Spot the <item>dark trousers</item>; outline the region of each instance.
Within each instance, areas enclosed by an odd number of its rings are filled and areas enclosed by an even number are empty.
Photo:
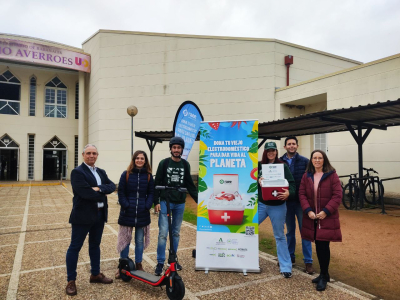
[[[76,272],[79,254],[87,235],[89,234],[89,252],[91,267],[91,274],[97,276],[100,272],[100,245],[103,231],[104,227],[104,214],[103,210],[99,210],[98,216],[98,220],[96,223],[88,225],[80,224],[72,224],[71,242],[66,255],[67,279],[68,281],[72,280],[76,280],[77,272]]]
[[[315,238],[316,251],[318,259],[320,266],[320,273],[324,275],[328,274],[329,265],[330,261],[330,242],[328,241],[322,241],[316,240],[317,224],[317,220],[315,223],[315,235],[314,240]]]
[[[316,251],[318,259],[320,265],[321,273],[325,275],[328,274],[329,265],[330,261],[330,242],[328,241],[320,241],[316,240],[315,242],[316,246]]]

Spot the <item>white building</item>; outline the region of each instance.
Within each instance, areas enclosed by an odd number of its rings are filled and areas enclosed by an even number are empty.
[[[41,180],[55,178],[62,172],[64,178],[69,178],[70,171],[81,161],[80,153],[84,144],[91,142],[99,148],[98,166],[106,169],[111,179],[117,181],[129,162],[131,134],[130,119],[126,112],[127,106],[134,105],[140,110],[134,121],[134,131],[171,130],[177,108],[183,101],[190,100],[197,104],[206,120],[258,119],[262,122],[328,109],[394,100],[400,97],[400,54],[367,64],[316,50],[273,39],[262,39],[181,35],[100,30],[84,42],[80,49],[38,39],[0,34],[0,102],[0,155],[7,165],[7,174],[2,170],[2,180]],[[339,173],[357,172],[357,156],[356,145],[349,133],[337,133],[316,137],[301,137],[299,151],[306,156],[316,147],[327,148],[329,156]],[[400,162],[394,153],[400,143],[399,128],[391,128],[384,132],[372,133],[364,148],[365,166],[376,168],[382,177],[391,177],[400,166]],[[8,53],[7,43],[11,41],[29,46],[34,44],[42,51],[57,51],[62,60],[52,65],[39,54],[27,61]],[[169,155],[168,145],[164,143],[154,148],[154,170],[159,160]],[[294,56],[294,62],[290,67],[290,86],[286,87],[286,67],[283,58],[288,55]],[[197,173],[197,159],[198,147],[196,143],[189,157],[193,174]],[[146,142],[142,139],[134,139],[134,148],[148,150]],[[76,64],[73,57],[82,57],[81,65]],[[4,138],[16,143],[4,145]],[[16,46],[11,49],[16,53]]]

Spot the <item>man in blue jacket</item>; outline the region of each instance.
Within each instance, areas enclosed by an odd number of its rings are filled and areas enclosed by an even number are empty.
[[[107,194],[114,192],[116,188],[114,183],[108,177],[105,171],[95,166],[98,155],[96,146],[89,144],[85,146],[82,154],[84,162],[71,172],[71,183],[73,191],[73,205],[69,221],[72,227],[71,242],[66,255],[67,279],[68,283],[66,289],[66,294],[72,296],[77,294],[77,290],[75,282],[77,275],[76,269],[80,250],[88,234],[89,234],[89,253],[91,265],[91,270],[90,283],[94,283],[111,284],[113,280],[105,276],[100,270],[100,245],[105,222],[107,222],[108,212]]]
[[[287,233],[286,235],[287,239],[288,249],[293,263],[295,263],[296,231],[296,215],[300,231],[302,227],[303,212],[299,200],[299,189],[302,177],[305,172],[309,160],[305,157],[297,153],[298,145],[297,137],[291,136],[285,139],[285,145],[284,147],[287,152],[280,159],[287,163],[295,180],[296,186],[296,190],[295,197],[286,201],[287,209],[286,219]],[[314,272],[312,264],[313,263],[311,242],[306,240],[302,239],[302,248],[305,265],[305,272],[312,275]]]

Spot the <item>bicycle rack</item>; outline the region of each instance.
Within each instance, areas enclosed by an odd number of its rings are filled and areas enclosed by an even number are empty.
[[[351,175],[343,175],[339,176],[339,178],[344,178],[351,177]]]
[[[381,186],[383,186],[382,182],[385,181],[389,181],[393,180],[400,179],[400,177],[391,177],[393,178],[389,178],[381,179],[380,182],[382,184],[378,185],[379,193],[379,198],[381,202],[382,208],[381,214],[387,214],[385,210],[384,202],[382,193],[380,189],[381,189]]]
[[[363,182],[366,180],[371,179],[375,182],[379,182],[379,176],[366,176],[361,178],[357,177],[352,178],[349,180],[350,186],[350,193],[352,190],[352,186],[354,186],[354,185],[353,181],[357,181],[359,182],[358,186],[359,190],[357,197],[355,197],[355,203],[354,210],[358,210],[358,202],[360,202],[360,206],[359,209],[363,209],[364,207],[364,188],[365,186]],[[381,197],[380,185],[378,185],[378,197]]]
[[[342,175],[340,176],[338,177],[340,178],[352,178],[352,175]],[[344,183],[344,185],[345,185],[345,184]]]
[[[349,179],[353,178],[352,174],[348,174],[350,175],[342,175],[338,177],[340,178],[351,178]],[[347,184],[344,184],[341,180],[342,188]]]

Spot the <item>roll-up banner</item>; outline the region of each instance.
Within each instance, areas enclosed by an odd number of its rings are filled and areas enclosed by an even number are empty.
[[[188,156],[199,132],[200,124],[204,119],[199,108],[194,102],[190,101],[184,101],[178,109],[176,114],[174,123],[173,128],[173,135],[178,136],[183,138],[185,142],[185,147],[182,156],[183,159],[187,159]]]
[[[196,270],[236,271],[243,272],[259,272],[258,211],[258,191],[257,187],[258,159],[258,120],[253,120],[239,121],[202,122],[200,128],[199,179],[198,183],[199,195],[197,221]]]

